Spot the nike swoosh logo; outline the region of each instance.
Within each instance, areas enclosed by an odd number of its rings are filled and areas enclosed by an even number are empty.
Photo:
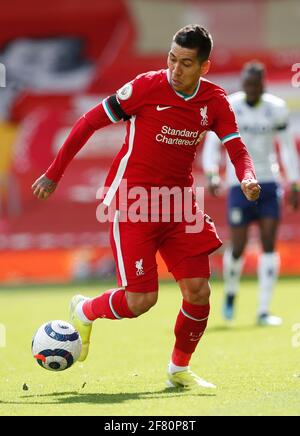
[[[157,111],[162,111],[168,109],[173,107],[171,106],[162,107],[158,105],[157,107]]]

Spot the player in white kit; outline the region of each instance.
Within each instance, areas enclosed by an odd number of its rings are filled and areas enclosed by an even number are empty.
[[[231,231],[231,246],[224,252],[223,269],[225,284],[225,299],[223,309],[223,315],[225,319],[232,320],[234,316],[234,308],[235,298],[238,291],[243,264],[243,255],[247,242],[249,225],[254,221],[258,223],[262,248],[258,261],[259,299],[258,303],[257,322],[261,325],[280,325],[282,321],[279,317],[271,316],[269,310],[273,291],[278,275],[280,260],[276,248],[276,238],[280,215],[280,207],[282,192],[278,162],[275,147],[275,139],[279,141],[281,158],[287,180],[290,184],[290,195],[289,199],[293,209],[297,209],[299,201],[299,157],[288,126],[289,113],[285,102],[281,99],[264,91],[264,65],[258,62],[250,62],[245,65],[242,74],[242,91],[230,95],[229,99],[236,116],[240,133],[254,162],[258,180],[262,189],[260,199],[254,203],[248,202],[243,196],[231,162],[227,158],[226,167],[226,177],[229,188],[228,203],[228,219]],[[208,178],[209,190],[213,195],[217,195],[220,187],[219,169],[220,159],[220,142],[214,133],[209,132],[205,141],[202,157],[204,170]]]

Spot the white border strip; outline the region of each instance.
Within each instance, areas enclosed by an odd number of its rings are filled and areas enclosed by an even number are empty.
[[[120,120],[113,118],[112,114],[110,112],[108,107],[107,98],[103,100],[102,105],[105,112],[108,117],[112,123],[118,123]]]
[[[131,123],[130,127],[129,140],[129,146],[128,150],[126,154],[121,160],[115,177],[104,199],[103,203],[108,207],[111,203],[112,199],[113,199],[120,184],[124,174],[127,167],[128,161],[132,153],[135,134],[135,122],[136,116],[132,116],[130,121]]]
[[[117,292],[123,289],[121,288],[117,288],[119,289],[114,290],[111,294],[109,298],[109,302],[110,308],[115,317],[120,320],[124,318],[120,317],[114,309],[112,302],[113,297],[115,294]]]
[[[114,239],[116,247],[117,253],[118,268],[120,273],[122,284],[123,287],[127,286],[127,281],[124,264],[122,252],[121,247],[120,235],[119,226],[119,220],[120,212],[116,211],[114,219],[113,232]]]
[[[193,319],[191,320],[199,322],[204,321],[208,319],[208,317],[202,319],[198,319],[193,317],[186,312],[185,312],[183,308],[181,308],[181,313],[182,311],[183,315],[190,319]]]
[[[231,140],[238,138],[240,138],[240,133],[237,132],[232,134],[226,135],[223,139],[222,137],[221,141],[223,145]]]

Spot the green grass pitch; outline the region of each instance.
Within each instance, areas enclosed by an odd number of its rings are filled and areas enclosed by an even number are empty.
[[[173,344],[173,327],[181,302],[180,293],[175,283],[161,283],[159,302],[151,311],[138,319],[117,321],[100,320],[95,323],[89,360],[82,364],[77,363],[70,369],[61,373],[52,373],[40,368],[31,355],[31,341],[33,333],[43,323],[52,319],[68,319],[68,304],[72,295],[80,292],[94,297],[106,289],[108,285],[96,283],[80,286],[27,287],[12,289],[0,289],[0,324],[6,328],[6,347],[2,341],[0,349],[0,415],[101,415],[106,416],[163,415],[188,416],[213,415],[300,415],[300,336],[299,332],[300,314],[299,297],[300,279],[280,279],[272,307],[274,313],[284,317],[284,325],[276,328],[260,328],[255,325],[256,297],[256,281],[244,279],[238,302],[236,324],[231,329],[225,326],[220,315],[222,302],[222,282],[213,282],[212,308],[209,326],[193,358],[192,369],[201,376],[218,385],[216,391],[170,391],[165,388],[165,372]]]

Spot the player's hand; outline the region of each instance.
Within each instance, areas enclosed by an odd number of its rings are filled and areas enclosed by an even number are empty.
[[[299,207],[299,192],[298,188],[296,189],[292,187],[291,191],[289,195],[289,203],[291,206],[293,210],[297,210]]]
[[[36,180],[33,184],[32,187],[33,195],[34,195],[39,199],[43,200],[47,200],[50,196],[55,190],[58,184],[48,179],[44,174]]]
[[[217,197],[218,196],[220,191],[221,181],[219,176],[215,174],[214,175],[210,174],[208,176],[207,174],[208,185],[208,189],[211,195],[215,197]]]
[[[251,201],[255,201],[259,198],[260,194],[261,188],[256,179],[246,179],[241,182],[241,188],[247,200]]]

